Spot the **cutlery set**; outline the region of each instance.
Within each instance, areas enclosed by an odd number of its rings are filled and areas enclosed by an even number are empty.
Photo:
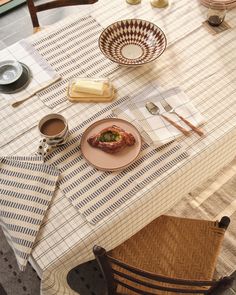
[[[147,110],[153,115],[158,115],[165,119],[167,121],[177,129],[182,132],[185,136],[189,136],[190,135],[190,131],[187,130],[160,112],[160,108],[155,104],[152,102],[147,102],[145,106],[146,106]],[[171,113],[176,115],[186,124],[195,132],[200,136],[203,136],[204,134],[202,130],[195,126],[190,122],[186,119],[177,113],[165,100],[161,100],[161,103],[164,109],[167,113]]]

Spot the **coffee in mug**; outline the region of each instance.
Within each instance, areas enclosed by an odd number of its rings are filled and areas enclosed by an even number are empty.
[[[45,138],[47,144],[51,146],[58,146],[63,144],[67,142],[66,141],[68,136],[68,125],[67,121],[62,115],[58,114],[50,114],[48,115],[47,115],[41,119],[38,126],[41,136]]]

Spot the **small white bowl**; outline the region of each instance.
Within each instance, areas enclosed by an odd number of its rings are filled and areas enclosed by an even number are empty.
[[[167,43],[165,35],[161,29],[157,26],[149,21],[138,19],[128,19],[116,22],[108,26],[101,34],[99,40],[99,45],[100,49],[105,56],[114,62],[123,65],[129,66],[133,66],[142,65],[153,61],[159,57],[164,51]]]
[[[23,70],[22,66],[19,62],[12,60],[8,60],[0,62],[0,85],[7,85],[12,83],[16,81],[21,77]]]

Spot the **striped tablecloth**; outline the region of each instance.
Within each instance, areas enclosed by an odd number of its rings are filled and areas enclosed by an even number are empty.
[[[4,147],[15,138],[37,125],[38,122],[45,112],[51,112],[53,107],[53,112],[60,111],[71,106],[71,103],[66,99],[67,83],[71,77],[80,76],[89,76],[96,75],[103,76],[110,73],[109,77],[114,80],[121,75],[123,68],[119,68],[103,57],[97,45],[100,32],[108,25],[113,22],[120,19],[133,17],[147,19],[155,23],[162,28],[167,37],[168,47],[198,28],[201,24],[202,18],[198,11],[199,9],[197,1],[192,3],[191,7],[185,3],[186,0],[172,2],[168,8],[163,10],[152,9],[149,3],[142,3],[138,6],[131,6],[120,0],[120,3],[112,1],[106,2],[100,1],[95,5],[91,6],[93,9],[91,16],[74,15],[53,25],[52,28],[47,28],[28,39],[38,52],[63,78],[61,81],[42,91],[36,96],[16,109],[9,107],[7,101],[2,97],[0,112],[0,116],[4,122],[3,128],[0,131],[0,146]],[[12,126],[12,121],[18,127],[9,129],[8,126]],[[18,44],[14,45],[9,47],[12,52]],[[50,109],[43,107],[41,101],[48,106]],[[40,96],[41,102],[37,97]],[[64,38],[66,35],[66,42]]]
[[[74,77],[86,76],[89,77],[105,77],[109,76],[114,77],[112,74],[119,66],[108,60],[101,52],[98,46],[98,40],[103,28],[99,23],[105,27],[107,24],[96,15],[96,19],[91,16],[79,18],[76,16],[60,23],[56,27],[41,38],[37,38],[33,41],[33,45],[39,52],[63,78],[63,80],[42,91],[38,94],[41,99],[48,107],[53,108],[62,103],[66,105],[70,104],[67,99],[67,86],[70,79]],[[181,1],[180,3],[173,5],[172,9],[167,9],[164,15],[165,21],[162,26],[162,16],[155,15],[160,23],[160,25],[168,36],[168,43],[169,45],[178,40],[199,26],[199,22],[197,22],[197,4],[193,5],[192,9],[186,9]],[[114,17],[114,9],[116,9],[116,17],[123,16],[124,3],[117,8],[114,7],[118,4],[114,3],[106,6],[102,5],[102,9],[106,8],[106,13],[109,18]],[[183,26],[183,20],[178,22],[174,21],[176,11],[184,16],[188,15],[189,20],[195,18],[195,22],[188,23],[188,26]],[[145,10],[137,10],[137,17],[141,18],[145,16]]]
[[[129,98],[153,81],[157,81],[160,86],[166,89],[179,85],[203,115],[206,121],[204,128],[206,135],[203,139],[194,133],[188,138],[183,138],[178,141],[188,153],[188,157],[163,174],[161,182],[152,181],[110,214],[94,225],[88,222],[78,211],[64,195],[61,190],[57,190],[56,195],[40,231],[32,254],[31,261],[42,278],[41,295],[65,295],[76,294],[67,284],[67,275],[69,270],[77,265],[93,258],[92,246],[96,243],[108,249],[115,247],[131,236],[155,218],[174,206],[183,196],[230,161],[235,156],[236,142],[236,113],[235,90],[236,71],[235,67],[236,51],[235,33],[236,19],[236,14],[233,10],[227,13],[227,20],[233,28],[212,37],[201,23],[205,20],[206,9],[196,1],[190,2],[186,0],[172,1],[170,7],[162,10],[151,8],[149,1],[142,1],[140,5],[130,6],[123,0],[111,1],[101,0],[90,9],[91,16],[103,27],[119,19],[131,17],[137,17],[151,20],[161,27],[166,33],[169,45],[166,51],[155,63],[136,69],[120,68],[113,73],[114,84],[118,91],[117,103],[121,102],[123,97]],[[13,114],[1,100],[1,113],[8,112],[9,116],[3,115],[10,127],[10,131],[6,128],[0,131],[6,143],[1,146],[1,155],[24,155],[34,153],[37,149],[39,138],[36,126],[39,117],[51,111],[39,100],[32,99]],[[52,111],[60,111],[69,121],[69,126],[71,130],[108,106],[107,104],[76,104],[64,107],[62,102]],[[52,31],[49,29],[33,36],[29,41],[34,44]],[[16,137],[8,137],[20,122],[19,130],[25,131],[14,133]],[[63,27],[63,22],[59,22],[58,28]]]
[[[61,172],[59,184],[65,195],[73,205],[91,224],[95,224],[100,221],[113,212],[128,200],[154,180],[157,184],[161,182],[167,171],[171,169],[188,156],[185,151],[179,143],[173,142],[164,146],[157,148],[150,147],[147,143],[143,143],[140,155],[137,160],[125,169],[119,172],[99,171],[88,163],[83,157],[81,153],[79,144],[82,134],[83,127],[87,127],[96,120],[103,118],[106,111],[106,107],[103,112],[97,113],[92,117],[88,119],[70,132],[70,138],[67,144],[57,149],[44,160],[48,163],[57,167]],[[114,106],[110,105],[108,109]]]
[[[53,108],[64,102],[71,104],[67,99],[67,87],[70,79],[77,77],[106,77],[119,67],[119,66],[104,57],[98,46],[98,39],[102,31],[102,28],[96,20],[90,16],[71,19],[60,28],[55,29],[43,38],[41,38],[33,43],[34,46],[38,51],[63,78],[61,81],[42,91],[38,94],[40,98],[48,107]]]

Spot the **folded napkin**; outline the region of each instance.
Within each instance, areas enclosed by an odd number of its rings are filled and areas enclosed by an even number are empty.
[[[20,91],[16,93],[12,94],[5,94],[1,93],[1,96],[8,100],[10,104],[16,101],[25,99],[34,95],[38,92],[44,89],[62,78],[60,76],[51,66],[35,49],[31,44],[24,40],[21,41],[1,51],[0,52],[0,60],[16,60],[26,65],[30,69],[31,75],[31,79],[27,87]]]
[[[0,223],[8,241],[12,247],[16,257],[18,265],[21,271],[24,271],[29,256],[31,252],[38,232],[46,211],[52,198],[55,188],[59,173],[56,169],[42,162],[41,157],[12,157],[0,158]]]
[[[185,93],[178,88],[172,88],[165,91],[159,91],[156,87],[148,85],[148,87],[136,96],[130,99],[130,101],[113,110],[114,115],[127,120],[134,124],[139,130],[142,136],[147,143],[152,144],[156,146],[160,146],[174,140],[184,134],[159,115],[151,115],[145,106],[146,102],[150,101],[156,104],[160,109],[160,113],[168,117],[179,125],[190,131],[192,129],[182,121],[177,115],[168,113],[164,109],[160,100],[164,100],[173,107],[178,114],[190,121],[193,125],[197,126],[203,123],[203,117],[193,104],[189,100]]]

